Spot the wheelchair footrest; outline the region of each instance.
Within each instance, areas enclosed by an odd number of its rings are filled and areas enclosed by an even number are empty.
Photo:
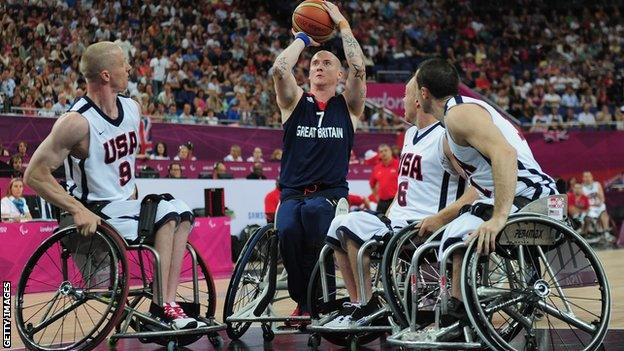
[[[456,350],[466,350],[479,349],[483,347],[482,343],[462,341],[463,337],[462,329],[456,324],[452,326],[444,328],[429,328],[416,331],[404,330],[387,338],[387,342],[391,344],[416,349],[433,349]]]
[[[227,317],[226,321],[231,323],[240,322],[285,322],[289,321],[296,322],[301,322],[310,321],[310,316],[290,316],[286,317],[276,316],[261,316],[259,317]]]
[[[158,338],[174,336],[190,335],[199,334],[205,334],[222,330],[224,329],[224,325],[215,325],[213,326],[209,326],[198,328],[189,329],[169,330],[165,330],[145,331],[128,333],[120,334],[114,334],[109,338],[114,339],[142,338],[150,339],[153,338]]]
[[[344,327],[329,327],[316,325],[311,325],[307,327],[307,330],[312,332],[327,333],[343,333],[352,334],[370,332],[391,332],[393,327],[389,326],[360,326],[356,325]]]

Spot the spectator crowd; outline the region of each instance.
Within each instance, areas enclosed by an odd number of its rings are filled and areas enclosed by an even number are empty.
[[[78,71],[79,56],[90,42],[108,40],[118,43],[133,66],[128,93],[142,103],[144,113],[154,120],[176,123],[228,124],[278,127],[280,122],[269,72],[276,55],[291,41],[290,15],[297,2],[263,1],[204,0],[197,3],[183,0],[115,1],[43,0],[32,2],[10,0],[0,3],[0,109],[29,115],[58,116],[85,92],[85,83]],[[623,130],[622,104],[624,25],[620,22],[622,7],[593,5],[587,6],[530,0],[517,0],[501,6],[497,2],[477,1],[357,1],[338,1],[350,16],[353,29],[365,53],[369,77],[372,81],[384,71],[404,70],[410,72],[425,58],[435,55],[446,57],[457,66],[465,83],[535,130],[563,130],[566,123],[592,127],[609,123]],[[376,109],[367,109],[365,126],[376,128],[401,128],[399,119]],[[310,55],[307,50],[294,72],[298,83],[305,85]],[[340,38],[335,38],[325,45],[342,56]]]

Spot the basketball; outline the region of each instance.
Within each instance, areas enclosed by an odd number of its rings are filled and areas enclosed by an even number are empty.
[[[297,7],[293,13],[292,20],[293,29],[297,32],[304,32],[316,41],[322,43],[332,37],[335,28],[334,23],[329,14],[322,5],[322,0],[306,0],[297,6]]]

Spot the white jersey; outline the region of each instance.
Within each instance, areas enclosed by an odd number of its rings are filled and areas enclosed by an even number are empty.
[[[388,213],[388,217],[392,222],[393,226],[398,223],[402,226],[409,220],[420,220],[428,216],[435,214],[461,196],[464,190],[464,180],[457,175],[452,175],[443,168],[441,161],[444,156],[442,146],[445,130],[440,123],[436,123],[420,130],[416,127],[412,127],[406,131],[399,166],[398,188],[397,196]]]
[[[484,101],[464,96],[455,96],[446,102],[445,114],[456,105],[468,103],[479,105],[489,113],[495,125],[500,131],[510,145],[516,150],[518,159],[518,171],[515,195],[524,197],[533,200],[543,197],[557,194],[556,186],[554,180],[542,171],[540,166],[535,160],[527,142],[513,125],[495,109]],[[493,198],[495,194],[493,174],[490,160],[473,147],[462,146],[455,143],[448,134],[448,144],[454,156],[469,178],[470,183],[482,196]]]
[[[598,182],[594,182],[589,185],[584,184],[583,182],[582,189],[583,193],[589,200],[590,207],[591,206],[599,206],[599,204],[600,200],[598,196],[599,192],[599,188],[600,186]]]
[[[140,119],[140,111],[137,103],[132,99],[119,95],[117,96],[118,119],[111,119],[86,96],[79,99],[69,110],[80,113],[89,122],[89,144],[88,157],[83,160],[69,155],[65,163],[66,175],[68,190],[70,194],[83,202],[102,201],[116,201],[130,199],[135,190],[135,155],[139,148],[138,140]]]

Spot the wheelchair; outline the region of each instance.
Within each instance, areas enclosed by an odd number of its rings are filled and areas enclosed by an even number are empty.
[[[214,283],[209,269],[192,244],[188,243],[182,265],[180,282],[176,294],[176,300],[188,315],[205,323],[206,327],[178,330],[163,320],[162,311],[149,311],[153,296],[162,306],[160,258],[155,249],[141,240],[137,243],[129,243],[111,226],[103,221],[91,236],[82,236],[73,224],[60,226],[53,235],[44,241],[29,259],[21,275],[16,292],[16,321],[18,332],[26,347],[32,350],[92,350],[109,336],[109,345],[114,349],[120,339],[137,338],[143,343],[155,343],[166,346],[169,351],[192,343],[206,335],[214,347],[220,347],[224,343],[217,331],[225,329],[225,325],[215,322],[216,294]],[[140,224],[140,238],[145,238],[144,227]],[[54,293],[51,299],[49,291]]]
[[[308,288],[308,301],[312,322],[308,329],[312,333],[308,341],[308,346],[315,348],[319,347],[321,337],[336,345],[343,346],[349,346],[351,350],[358,350],[363,345],[384,337],[392,331],[390,320],[391,311],[387,306],[381,280],[382,273],[381,266],[381,261],[384,245],[384,240],[371,240],[366,242],[359,248],[357,258],[357,276],[360,288],[359,295],[364,297],[360,303],[368,301],[372,298],[377,300],[380,306],[373,312],[348,326],[338,328],[325,325],[335,318],[343,304],[350,301],[349,295],[333,258],[333,248],[326,244],[321,251],[318,261],[313,271]],[[364,286],[364,257],[368,252],[370,256],[372,291],[373,296],[367,296]]]
[[[467,245],[463,242],[454,243],[446,248],[439,260],[439,265],[431,267],[431,259],[439,249],[439,232],[433,239],[410,250],[402,250],[406,246],[396,245],[393,255],[386,254],[387,263],[395,273],[388,282],[394,290],[386,294],[393,311],[404,319],[387,340],[390,344],[412,349],[541,350],[558,350],[570,347],[580,350],[598,350],[608,329],[611,306],[609,285],[600,261],[587,242],[568,225],[564,218],[551,218],[550,203],[563,204],[565,214],[566,195],[555,195],[534,201],[510,216],[506,225],[497,237],[496,250],[488,256],[476,254],[476,240]],[[464,250],[460,285],[468,321],[457,321],[450,325],[440,325],[441,317],[447,313],[450,283],[448,268],[450,259],[456,250]],[[424,299],[432,301],[433,309],[425,307]],[[411,253],[411,259],[406,263],[404,252]],[[573,337],[564,342],[563,334]],[[435,296],[424,297],[433,291]]]
[[[292,316],[283,314],[284,311],[292,311],[295,306],[288,293],[287,274],[282,262],[279,250],[279,240],[277,231],[274,224],[267,224],[254,232],[247,241],[236,264],[233,275],[228,287],[224,308],[223,319],[227,326],[226,331],[228,336],[233,340],[237,340],[242,337],[253,323],[260,323],[264,342],[271,342],[276,335],[307,333],[311,318],[307,316]],[[345,199],[340,199],[336,205],[336,215],[347,213],[348,209],[348,204]]]

